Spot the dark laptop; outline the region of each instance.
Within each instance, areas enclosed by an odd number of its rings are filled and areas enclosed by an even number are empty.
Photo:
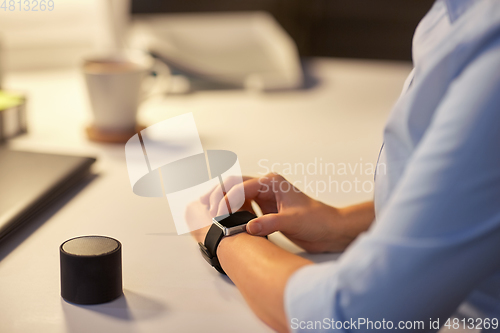
[[[11,150],[5,147],[0,147],[0,241],[17,228],[27,222],[52,203],[68,190],[90,175],[90,166],[97,160],[93,158],[40,153]]]

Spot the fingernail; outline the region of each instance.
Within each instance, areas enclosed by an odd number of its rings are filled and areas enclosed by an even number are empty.
[[[255,222],[251,221],[250,221],[247,226],[247,228],[250,234],[254,234],[254,235],[259,233],[262,231],[262,227],[260,223],[256,221]]]

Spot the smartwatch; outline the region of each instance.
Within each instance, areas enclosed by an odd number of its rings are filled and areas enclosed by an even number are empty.
[[[226,275],[220,264],[217,255],[217,248],[222,238],[246,231],[246,224],[251,220],[257,217],[257,216],[247,211],[240,211],[232,214],[227,214],[215,217],[212,220],[213,223],[208,232],[205,239],[204,244],[200,242],[198,243],[202,255],[208,263],[212,266],[219,272]]]

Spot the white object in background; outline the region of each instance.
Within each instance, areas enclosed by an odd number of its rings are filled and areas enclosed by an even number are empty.
[[[52,11],[47,10],[35,12],[24,10],[20,11],[16,0],[16,11],[0,10],[0,31],[3,36],[4,64],[4,71],[66,67],[77,67],[81,62],[82,58],[90,52],[100,51],[112,48],[119,44],[116,40],[123,32],[125,24],[128,20],[128,11],[130,0],[56,0]],[[109,13],[109,7],[111,3],[113,12],[111,16]],[[22,1],[22,8],[28,6]]]
[[[84,63],[83,70],[94,118],[94,125],[97,129],[102,131],[123,132],[134,132],[136,125],[136,115],[139,104],[146,93],[143,87],[144,80],[153,68],[154,62],[153,58],[140,52],[127,51],[120,54],[90,58]],[[119,66],[127,66],[124,70],[114,71],[100,70],[113,63]],[[93,69],[95,64],[99,65],[98,69]]]
[[[159,54],[171,64],[189,73],[214,81],[241,87],[259,90],[292,89],[301,87],[303,83],[303,76],[296,45],[290,37],[269,13],[261,12],[244,12],[238,13],[169,14],[135,15],[133,19],[130,42],[132,47],[148,49]]]

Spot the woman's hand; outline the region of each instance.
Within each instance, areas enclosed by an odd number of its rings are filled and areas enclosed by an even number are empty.
[[[282,249],[262,237],[253,237],[245,232],[222,239],[217,249],[218,259],[224,270],[241,292],[252,309],[264,322],[277,331],[286,332],[289,326],[284,307],[284,296],[286,284],[291,275],[303,266],[313,264],[310,261]],[[211,220],[212,215],[209,210],[209,205],[198,200],[191,203],[187,209],[186,216],[187,223],[191,226],[199,225]],[[209,226],[190,232],[198,242],[204,242]]]
[[[240,193],[243,186],[245,194],[245,202],[242,208],[251,211],[251,201],[255,201],[261,209],[264,215],[255,219],[248,223],[247,228],[248,233],[261,236],[268,235],[276,231],[280,231],[293,242],[307,251],[312,253],[325,252],[336,252],[343,251],[360,233],[368,228],[374,218],[373,203],[368,203],[340,209],[329,206],[307,196],[295,187],[280,175],[272,173],[260,178],[243,177],[243,182],[228,182],[224,184],[229,198]],[[211,216],[215,216],[224,211],[226,200],[222,195],[219,187],[201,198],[200,203],[207,206]]]

